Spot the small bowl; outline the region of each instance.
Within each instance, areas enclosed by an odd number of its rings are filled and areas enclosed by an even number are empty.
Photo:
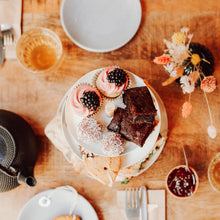
[[[166,186],[169,193],[174,197],[180,199],[185,199],[190,198],[194,195],[198,188],[199,182],[198,176],[195,170],[191,167],[189,167],[191,177],[187,182],[185,178],[185,182],[183,185],[183,180],[184,174],[190,173],[186,169],[186,165],[181,165],[173,168],[168,174],[166,180]],[[172,182],[175,181],[175,187],[172,188],[171,182]],[[180,187],[184,185],[185,187],[185,191],[184,193],[183,188]],[[176,186],[178,185],[180,186],[177,190]],[[187,186],[189,186],[189,182],[191,182],[190,187]],[[178,175],[174,175],[178,173]]]
[[[215,191],[220,192],[220,153],[217,153],[212,159],[209,165],[208,170],[208,178],[210,183],[212,187]]]
[[[63,54],[63,50],[62,43],[59,38],[54,32],[50,30],[45,28],[38,27],[29,30],[23,34],[18,41],[16,47],[16,52],[18,60],[23,67],[29,71],[33,73],[41,73],[50,72],[59,66]]]

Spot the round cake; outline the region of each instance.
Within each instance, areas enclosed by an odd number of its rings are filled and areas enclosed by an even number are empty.
[[[101,106],[102,100],[101,96],[98,90],[93,87],[89,85],[81,85],[73,89],[70,95],[70,102],[72,111],[76,114],[83,117],[89,116],[97,112],[99,107]]]
[[[101,72],[98,76],[97,80],[96,81],[96,85],[97,87],[104,96],[112,98],[119,96],[128,86],[129,84],[129,77],[127,73],[122,69],[117,67],[108,67],[101,71]]]

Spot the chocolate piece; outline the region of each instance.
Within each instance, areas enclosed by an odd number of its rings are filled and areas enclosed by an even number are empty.
[[[123,118],[123,113],[124,115],[126,111],[125,110],[121,108],[117,108],[114,114],[114,116],[107,128],[111,131],[115,132],[120,133],[121,127],[121,122]]]
[[[126,140],[131,141],[142,147],[144,145],[145,141],[153,129],[153,123],[145,123],[137,124],[132,121],[128,116],[129,114],[128,110],[120,108],[117,108],[117,109],[112,120],[108,126],[107,128],[112,131],[116,132],[122,135]]]
[[[147,87],[143,86],[144,87],[137,87],[125,90],[123,94],[123,101],[127,107],[126,108],[129,112],[133,121],[136,123],[143,123],[141,122],[147,123],[151,123],[154,121],[157,111],[155,107],[150,93]]]
[[[124,139],[126,139],[133,142],[142,147],[144,146],[145,141],[153,129],[153,124],[145,123],[140,124],[132,123],[127,116],[126,119],[121,121],[121,127],[120,134],[126,138]]]

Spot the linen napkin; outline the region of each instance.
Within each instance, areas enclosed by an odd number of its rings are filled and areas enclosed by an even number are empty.
[[[85,162],[78,157],[72,150],[67,141],[63,133],[61,125],[61,112],[59,109],[56,116],[49,122],[45,129],[45,133],[46,135],[58,150],[60,150],[69,163],[72,164],[74,170],[77,174],[81,174],[86,175],[90,177],[99,181],[104,184],[107,184],[112,187],[112,182],[115,177],[112,172],[107,178],[110,181],[109,185],[107,181],[106,180],[106,176],[103,176],[102,166],[108,166],[109,162],[111,165],[111,160],[104,159],[103,161],[97,156],[96,158],[98,159],[91,159],[95,166],[91,166],[91,162],[89,162],[90,159]],[[82,153],[89,154],[89,152],[85,151],[82,148]],[[97,161],[101,161],[104,163],[98,163],[98,165],[97,165]],[[89,167],[84,164],[90,164],[90,166]],[[99,167],[96,170],[96,165]],[[94,170],[98,171],[94,173],[93,172]],[[93,167],[91,172],[91,167]],[[61,107],[58,108],[60,109]],[[102,157],[105,158],[107,157]],[[109,168],[111,171],[110,167]]]
[[[148,214],[148,220],[164,220],[166,219],[165,208],[165,190],[147,190],[148,196],[148,208],[147,212]],[[125,214],[125,191],[117,191],[117,204],[120,211],[119,211],[118,215],[118,219],[126,219]]]
[[[75,172],[79,174],[87,174],[87,172],[84,166],[83,161],[79,159],[77,155],[73,152],[72,151],[67,142],[64,136],[61,125],[61,114],[59,111],[56,116],[49,122],[45,129],[45,133],[46,135],[58,150],[60,150],[69,163],[71,163],[73,167]]]
[[[22,4],[22,0],[0,0],[0,24],[11,24],[13,28],[14,36],[15,41],[14,41],[13,45],[10,45],[5,48],[5,58],[8,59],[16,59],[16,43],[18,39],[21,35],[21,18]]]

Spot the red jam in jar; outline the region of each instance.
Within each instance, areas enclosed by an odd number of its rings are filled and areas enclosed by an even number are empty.
[[[175,195],[179,197],[184,197],[191,196],[195,190],[196,186],[196,178],[194,173],[190,168],[188,169],[185,167],[181,167],[174,169],[169,175],[167,181],[168,187],[171,192]]]

